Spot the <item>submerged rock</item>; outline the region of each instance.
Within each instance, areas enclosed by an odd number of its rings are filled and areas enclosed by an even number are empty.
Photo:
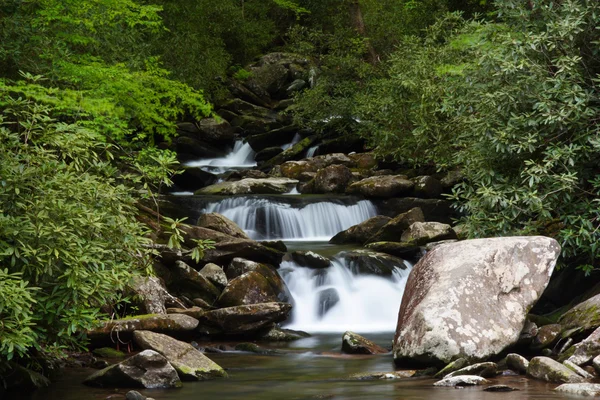
[[[84,380],[85,384],[90,386],[109,387],[138,387],[154,389],[157,388],[172,388],[181,386],[181,382],[176,370],[171,365],[168,360],[157,352],[152,350],[145,350],[140,353],[118,364],[108,367],[93,374]]]
[[[389,352],[385,349],[364,337],[353,332],[348,331],[343,334],[342,341],[342,352],[349,354],[384,354]]]
[[[506,392],[517,391],[520,389],[515,388],[505,385],[493,385],[487,387],[483,389],[484,391],[493,392]]]
[[[534,357],[529,363],[527,371],[527,375],[534,378],[555,383],[580,383],[585,381],[584,378],[565,366],[550,358],[546,357]]]
[[[144,349],[154,350],[166,358],[169,362],[176,370],[182,380],[203,380],[228,376],[222,368],[196,349],[190,344],[176,340],[166,335],[156,333],[148,331],[136,331],[134,334],[134,339],[137,345]]]
[[[324,315],[340,301],[339,292],[334,288],[327,288],[319,292],[318,309],[318,314],[321,318]]]
[[[517,341],[529,310],[537,300],[546,286],[560,252],[560,247],[554,239],[543,237],[507,237],[503,238],[479,239],[438,245],[417,263],[409,275],[400,310],[394,345],[394,358],[397,364],[444,364],[461,357],[471,360],[484,360],[499,353]]]

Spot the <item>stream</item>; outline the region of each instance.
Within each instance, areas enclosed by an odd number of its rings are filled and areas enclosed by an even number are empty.
[[[183,388],[174,390],[138,390],[143,394],[159,400],[225,399],[404,399],[408,400],[443,399],[479,400],[496,399],[551,399],[564,397],[551,391],[558,385],[527,379],[522,376],[501,376],[491,380],[493,384],[505,384],[520,390],[507,393],[484,392],[482,387],[464,388],[434,388],[432,378],[410,378],[398,380],[360,380],[352,375],[395,370],[391,354],[372,356],[345,355],[340,352],[342,333],[348,329],[363,335],[384,347],[391,349],[398,311],[411,264],[396,265],[390,277],[356,274],[343,251],[352,250],[352,246],[331,245],[326,242],[337,233],[376,215],[378,207],[370,201],[344,196],[305,196],[292,193],[288,195],[272,196],[194,196],[188,193],[176,193],[172,201],[184,208],[193,222],[202,212],[218,212],[233,220],[254,240],[283,240],[290,250],[310,250],[332,259],[332,266],[322,271],[301,267],[291,261],[284,261],[278,269],[294,297],[294,307],[290,320],[283,327],[310,332],[311,337],[290,343],[260,346],[280,350],[278,355],[262,355],[232,351],[207,355],[228,371],[229,379],[198,382],[185,382]],[[80,383],[95,370],[84,368],[67,368],[50,387],[31,394],[11,394],[11,399],[44,400],[122,399],[127,390],[89,388]],[[239,141],[230,154],[221,159],[199,160],[188,164],[222,175],[232,169],[253,168],[253,151]],[[210,345],[201,341],[200,346]]]

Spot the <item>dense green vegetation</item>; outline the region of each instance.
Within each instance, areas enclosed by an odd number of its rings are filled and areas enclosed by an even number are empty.
[[[35,367],[31,354],[58,355],[83,343],[79,333],[100,318],[100,305],[118,303],[121,290],[135,274],[146,274],[152,254],[147,247],[146,228],[135,220],[135,202],[152,194],[157,184],[168,184],[175,161],[174,155],[155,146],[174,137],[176,120],[201,118],[211,113],[210,101],[223,97],[229,75],[244,75],[243,66],[267,51],[292,51],[309,57],[317,67],[316,86],[299,94],[294,107],[298,122],[322,130],[321,120],[336,116],[326,128],[363,136],[378,154],[409,166],[428,166],[443,171],[458,169],[465,178],[451,196],[464,216],[461,221],[470,237],[516,234],[546,234],[557,238],[564,247],[565,262],[588,271],[597,266],[600,211],[600,140],[597,127],[600,62],[600,6],[595,0],[469,1],[443,0],[255,0],[192,1],[84,0],[1,0],[0,13],[0,370],[8,359]]]

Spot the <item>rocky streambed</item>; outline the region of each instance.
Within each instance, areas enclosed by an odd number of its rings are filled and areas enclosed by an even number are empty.
[[[140,204],[140,220],[152,228],[155,247],[160,256],[154,266],[155,276],[132,282],[129,292],[140,314],[108,321],[88,333],[94,353],[75,358],[55,385],[31,395],[13,395],[34,399],[124,398],[129,389],[138,387],[141,396],[162,399],[220,398],[412,398],[487,399],[504,390],[512,399],[559,398],[565,393],[600,393],[600,386],[594,386],[600,371],[600,297],[592,291],[559,310],[548,300],[534,309],[552,277],[561,246],[547,237],[521,237],[463,240],[460,227],[451,225],[456,214],[443,196],[462,179],[459,171],[410,170],[397,163],[379,161],[358,137],[343,135],[326,127],[319,133],[301,127],[288,113],[294,92],[312,84],[316,73],[308,61],[291,54],[275,53],[248,67],[253,76],[245,82],[230,82],[232,97],[217,107],[218,118],[180,123],[180,137],[171,145],[184,165],[171,191],[160,199],[160,213],[149,204]],[[173,233],[168,218],[188,218],[178,228],[183,248],[175,249],[165,246]],[[200,261],[191,253],[198,241],[211,241]],[[548,298],[555,298],[561,287],[555,283]]]

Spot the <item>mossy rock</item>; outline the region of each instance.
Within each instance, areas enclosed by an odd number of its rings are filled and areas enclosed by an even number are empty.
[[[126,356],[127,355],[123,352],[109,347],[101,347],[103,348],[98,348],[93,350],[92,353],[97,356],[104,358],[125,358]]]

